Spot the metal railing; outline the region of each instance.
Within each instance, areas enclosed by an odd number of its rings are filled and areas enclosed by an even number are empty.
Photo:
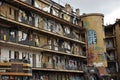
[[[30,60],[26,59],[16,59],[5,57],[1,57],[0,55],[0,62],[19,62],[26,63],[30,64]]]

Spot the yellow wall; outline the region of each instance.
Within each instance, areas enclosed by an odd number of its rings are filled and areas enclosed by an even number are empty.
[[[103,21],[103,16],[104,18],[103,14],[86,14],[82,16],[81,16],[83,23],[84,27],[86,27],[87,28],[88,36],[91,35],[88,31],[91,30],[95,31],[96,35],[96,43],[90,44],[89,45],[90,37],[88,40],[88,64],[91,65],[94,63],[97,63],[97,66],[99,64],[101,66],[100,64],[103,63],[103,66],[107,66],[107,63],[105,54],[104,54],[106,51],[104,40],[105,36],[104,36]]]
[[[115,25],[115,31],[116,41],[116,45],[118,58],[119,65],[120,63],[120,25],[118,24]]]

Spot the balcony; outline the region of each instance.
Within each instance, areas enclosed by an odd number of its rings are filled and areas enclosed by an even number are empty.
[[[11,59],[6,57],[2,58],[4,57],[1,58],[0,56],[0,75],[5,76],[32,76],[32,71],[30,63],[28,60],[20,59]]]

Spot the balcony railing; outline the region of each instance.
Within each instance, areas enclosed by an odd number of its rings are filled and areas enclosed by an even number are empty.
[[[0,55],[0,62],[5,62],[3,63],[7,62],[6,63],[8,62],[13,63],[11,62],[19,63],[23,63],[30,64],[30,60],[24,59],[16,59],[5,57],[1,57]]]
[[[5,57],[3,57],[1,58],[0,56],[0,75],[4,76],[2,75],[6,75],[9,76],[7,75],[21,76],[32,76],[32,69],[30,63],[29,65],[30,61],[23,59],[13,59]]]

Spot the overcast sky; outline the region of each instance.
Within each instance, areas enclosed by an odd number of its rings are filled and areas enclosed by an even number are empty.
[[[100,13],[104,14],[104,24],[113,24],[115,22],[116,18],[120,18],[120,0],[52,0],[55,1],[58,3],[62,4],[62,5],[66,3],[72,4],[70,5],[74,8],[73,9],[79,8],[80,10],[80,12],[81,14],[86,13]]]

